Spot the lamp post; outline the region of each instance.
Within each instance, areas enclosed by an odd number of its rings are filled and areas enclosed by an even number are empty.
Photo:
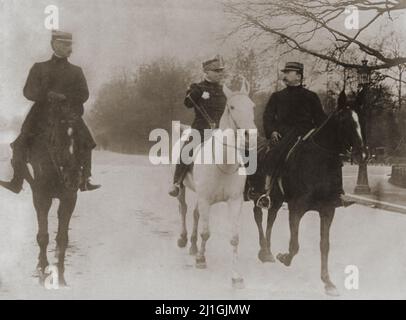
[[[361,68],[358,71],[358,85],[361,89],[363,94],[362,97],[362,119],[364,135],[365,143],[366,141],[366,119],[367,108],[370,108],[367,104],[367,91],[370,84],[371,73],[367,65],[369,60],[363,59]],[[370,194],[371,191],[369,185],[367,169],[368,157],[365,159],[361,159],[359,165],[358,171],[357,184],[354,190],[354,194]]]

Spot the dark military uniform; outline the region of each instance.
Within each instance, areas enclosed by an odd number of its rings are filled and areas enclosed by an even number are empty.
[[[320,126],[326,118],[320,101],[317,94],[300,85],[298,86],[289,86],[282,90],[272,94],[266,106],[263,118],[264,131],[267,139],[270,139],[273,132],[278,132],[282,137],[280,141],[275,145],[271,145],[271,150],[265,155],[259,155],[259,158],[264,159],[255,174],[249,178],[250,185],[257,192],[263,192],[265,181],[265,174],[270,176],[274,179],[279,175],[288,152],[293,146],[299,136],[303,136],[313,128]]]
[[[224,95],[222,86],[217,83],[213,83],[206,80],[199,83],[191,85],[186,94],[186,97],[184,103],[187,108],[195,108],[195,118],[192,124],[192,128],[198,130],[210,129],[210,125],[204,116],[195,106],[192,100],[203,109],[206,111],[210,118],[214,123],[217,128],[219,126],[219,122],[224,112],[226,104],[226,96]]]
[[[266,138],[270,139],[272,132],[277,132],[281,134],[283,138],[292,134],[297,137],[305,134],[313,128],[317,127],[322,124],[326,117],[317,94],[301,86],[289,86],[278,92],[272,94],[266,106],[263,118],[264,129]]]
[[[21,165],[24,165],[25,153],[31,143],[33,138],[44,131],[48,124],[48,118],[50,109],[54,105],[48,99],[49,92],[53,92],[64,95],[66,99],[57,103],[63,104],[64,109],[68,109],[69,113],[74,117],[78,119],[77,124],[77,129],[81,138],[83,147],[88,150],[85,154],[84,165],[85,169],[84,176],[89,177],[91,173],[91,151],[96,145],[87,127],[82,118],[84,112],[83,103],[89,98],[89,93],[87,83],[81,68],[68,62],[66,58],[59,58],[53,55],[51,59],[45,62],[37,63],[30,70],[23,92],[26,98],[34,103],[23,124],[20,135],[13,144],[13,164],[15,172],[15,179],[22,183],[23,178],[22,174]]]
[[[227,100],[222,87],[219,83],[209,82],[207,79],[199,83],[192,84],[187,91],[184,103],[187,108],[195,108],[195,118],[191,127],[199,131],[202,142],[204,138],[204,129],[210,129],[211,127],[207,119],[195,105],[196,104],[207,113],[215,128],[218,128],[220,120],[224,112]],[[181,183],[189,168],[189,165],[183,163],[180,158],[180,163],[176,165],[176,168],[174,178],[174,183]]]
[[[48,101],[47,94],[52,91],[66,96],[66,100],[61,102],[68,108],[71,113],[78,118],[82,117],[84,112],[83,103],[87,101],[89,94],[87,83],[81,68],[68,62],[66,58],[60,58],[54,56],[48,61],[34,64],[30,71],[23,91],[26,98],[34,102],[32,107],[24,122],[21,130],[23,134],[34,135],[43,132],[47,125],[49,111],[53,104]],[[90,147],[94,147],[95,144],[82,119],[81,129],[83,137]]]
[[[54,55],[50,60],[44,62],[36,63],[31,69],[24,87],[24,95],[28,100],[35,101],[21,129],[22,133],[36,134],[42,132],[47,124],[49,111],[52,105],[48,100],[47,95],[50,91],[62,94],[66,96],[66,101],[63,102],[76,117],[83,117],[83,104],[89,97],[89,92],[85,77],[81,68],[68,62],[67,58],[59,58]],[[92,138],[88,136],[85,138]]]
[[[307,89],[301,86],[289,86],[278,92],[273,93],[266,107],[263,117],[264,129],[266,138],[270,139],[272,132],[278,132],[282,137],[278,144],[275,145],[267,158],[267,163],[270,169],[267,173],[272,177],[278,175],[280,168],[283,164],[285,158],[290,149],[294,144],[299,136],[303,136],[312,129],[320,126],[326,118],[320,101],[317,94]]]
[[[192,84],[187,91],[184,103],[187,108],[195,108],[195,118],[192,124],[192,129],[198,130],[202,141],[204,138],[204,129],[211,129],[218,128],[220,120],[224,112],[226,104],[226,96],[224,95],[222,85],[217,82],[221,77],[215,76],[213,77],[214,74],[221,75],[220,73],[224,71],[224,62],[221,56],[217,54],[217,56],[202,63],[203,71],[205,72],[209,79],[216,79],[216,81],[210,81],[207,79],[199,83]],[[190,167],[191,166],[182,162],[182,158],[180,158],[180,163],[176,165],[172,189],[169,191],[169,195],[176,197],[179,193],[183,180]]]

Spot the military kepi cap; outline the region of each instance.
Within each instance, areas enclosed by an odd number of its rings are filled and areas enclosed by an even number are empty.
[[[287,62],[284,69],[280,70],[283,72],[294,71],[296,71],[303,74],[304,66],[302,63],[296,62]]]
[[[71,42],[73,41],[72,36],[72,34],[67,32],[63,32],[58,30],[52,30],[52,41],[56,41],[56,40],[60,41]]]
[[[205,71],[211,71],[215,70],[224,69],[225,67],[224,61],[222,57],[220,55],[216,55],[213,59],[208,60],[202,63],[203,69]]]

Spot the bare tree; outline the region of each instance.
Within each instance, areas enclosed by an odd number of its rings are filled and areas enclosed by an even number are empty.
[[[402,107],[403,97],[402,87],[406,82],[403,78],[403,75],[406,70],[406,64],[400,64],[387,70],[382,71],[382,74],[385,78],[395,82],[397,91],[397,105],[396,109],[400,111]],[[405,44],[401,41],[403,40],[399,35],[392,31],[389,36],[384,38],[382,41],[382,47],[389,56],[396,58],[400,57],[405,54],[405,48],[401,46]]]
[[[305,53],[346,68],[361,68],[360,64],[349,61],[345,52],[352,47],[356,47],[368,57],[377,62],[368,67],[372,70],[386,69],[406,63],[406,56],[394,56],[386,55],[384,51],[369,44],[364,32],[383,16],[393,19],[392,15],[406,12],[406,0],[388,0],[384,1],[360,0],[349,0],[345,1],[331,0],[250,0],[246,1],[224,0],[225,11],[230,14],[231,19],[235,22],[235,28],[227,35],[241,34],[245,36],[247,40],[257,39],[271,35],[274,41],[265,49],[273,50],[276,46],[282,46],[289,52],[294,50]],[[340,28],[340,20],[344,16],[349,6],[355,6],[359,12],[368,12],[368,15],[373,14],[357,31]]]

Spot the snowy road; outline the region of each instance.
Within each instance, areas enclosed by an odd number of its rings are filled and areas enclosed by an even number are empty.
[[[35,214],[31,201],[31,192],[27,186],[22,194],[16,195],[0,189],[0,299],[27,299],[31,298],[50,299],[85,299],[100,298],[123,299],[282,299],[287,298],[332,299],[324,295],[323,287],[319,277],[320,264],[319,241],[319,219],[317,213],[311,212],[302,219],[300,237],[300,252],[289,269],[279,263],[263,264],[257,259],[258,246],[256,226],[253,217],[251,204],[245,203],[243,210],[240,255],[242,270],[245,277],[246,289],[236,291],[231,288],[229,269],[231,264],[230,228],[226,214],[226,204],[216,205],[211,214],[212,235],[208,243],[207,252],[208,269],[201,270],[194,268],[194,259],[188,255],[188,249],[179,249],[176,244],[179,228],[179,219],[176,200],[168,198],[167,191],[171,175],[170,167],[151,167],[146,157],[121,155],[105,152],[95,152],[94,180],[103,184],[103,188],[95,192],[80,194],[78,204],[71,223],[70,246],[67,252],[66,279],[71,288],[62,290],[47,290],[39,286],[37,279],[32,276],[37,262],[38,249],[35,239],[37,229]],[[343,299],[394,298],[406,298],[406,216],[355,205],[349,208],[337,210],[331,231],[330,273]],[[282,209],[275,223],[272,248],[274,255],[287,249],[289,236],[286,209]],[[348,291],[344,286],[346,265],[356,265],[360,271],[359,289]],[[6,177],[10,172],[7,155],[0,155],[0,177]],[[56,230],[56,218],[55,203],[50,216],[50,235],[53,240]],[[52,240],[49,247],[51,263],[56,241]],[[189,227],[191,223],[191,204],[189,214]]]

